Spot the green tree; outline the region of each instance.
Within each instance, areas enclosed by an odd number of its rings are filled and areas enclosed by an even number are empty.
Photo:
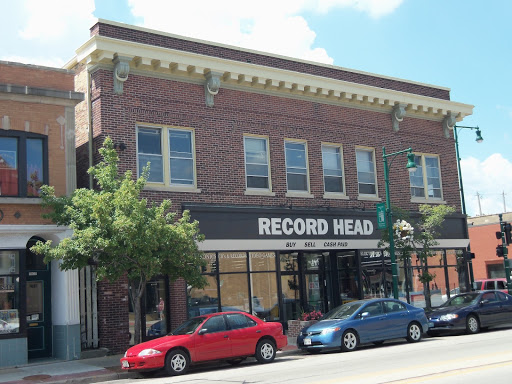
[[[149,162],[140,178],[134,180],[129,170],[121,177],[118,172],[118,158],[111,139],[107,138],[99,151],[104,161],[88,169],[97,183],[98,189],[78,189],[69,197],[55,197],[54,187],[42,186],[42,206],[47,209],[43,216],[50,219],[57,224],[69,226],[73,231],[72,237],[64,239],[54,247],[51,241],[39,242],[31,248],[34,253],[44,255],[47,262],[52,259],[61,260],[61,270],[79,269],[91,264],[96,266],[97,279],[114,282],[126,275],[134,298],[135,333],[134,338],[135,344],[141,341],[141,300],[145,292],[146,283],[154,277],[161,274],[168,275],[172,281],[183,277],[189,285],[203,288],[207,281],[201,276],[201,268],[205,263],[197,244],[205,238],[200,234],[197,221],[191,221],[189,212],[185,210],[179,219],[175,213],[171,212],[171,202],[167,200],[158,205],[140,197],[149,173]]]
[[[419,279],[423,286],[424,295],[426,303],[426,309],[431,310],[431,300],[430,283],[436,276],[428,271],[428,258],[434,256],[436,252],[434,248],[439,244],[436,240],[446,217],[455,212],[455,208],[451,206],[443,205],[432,206],[428,205],[420,205],[419,209],[420,215],[419,220],[415,223],[408,222],[409,219],[406,213],[402,212],[397,215],[399,218],[393,225],[393,234],[395,242],[395,248],[398,252],[400,259],[406,261],[410,264],[411,255],[415,254],[420,264],[419,269],[420,270]],[[379,243],[380,247],[384,246],[389,252],[389,236],[387,231],[383,231],[382,237]]]

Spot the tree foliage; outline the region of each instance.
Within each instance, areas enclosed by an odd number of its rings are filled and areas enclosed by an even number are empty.
[[[411,255],[415,254],[420,265],[419,268],[420,272],[418,277],[424,288],[424,294],[426,301],[426,308],[431,309],[430,282],[436,278],[435,274],[430,273],[428,269],[428,258],[434,256],[436,252],[435,248],[438,244],[439,230],[441,229],[446,217],[454,213],[456,209],[452,206],[442,205],[433,206],[427,205],[420,205],[419,209],[420,217],[416,222],[412,222],[406,213],[401,211],[398,215],[398,221],[393,224],[393,237],[396,249],[400,259],[410,262]],[[389,251],[389,234],[387,230],[383,234],[378,246],[383,247]],[[403,220],[412,226],[413,230],[408,233],[403,233],[400,229],[400,224]]]
[[[104,160],[88,170],[97,183],[98,189],[78,189],[69,197],[56,197],[53,186],[42,186],[42,206],[48,209],[44,216],[59,225],[69,226],[73,231],[72,237],[64,239],[54,247],[51,241],[39,242],[31,248],[33,252],[44,255],[46,263],[52,259],[61,260],[61,270],[79,269],[91,264],[95,265],[98,280],[116,281],[127,275],[135,303],[135,338],[136,344],[140,339],[140,300],[144,293],[146,282],[158,275],[168,275],[172,281],[183,277],[189,285],[203,288],[206,282],[201,275],[201,267],[205,263],[197,244],[205,238],[199,231],[198,222],[190,220],[190,214],[186,210],[178,219],[176,213],[171,212],[171,201],[165,200],[159,204],[149,203],[146,198],[140,198],[149,173],[149,162],[140,178],[134,180],[129,169],[121,177],[118,172],[118,158],[111,139],[107,138],[99,152]]]

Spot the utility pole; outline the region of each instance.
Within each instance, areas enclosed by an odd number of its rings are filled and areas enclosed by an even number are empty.
[[[504,190],[502,194],[503,200],[503,212],[507,212],[506,207],[505,197],[505,193]]]
[[[478,192],[476,193],[477,197],[479,210],[479,215],[482,216],[482,213],[480,199],[480,195]]]

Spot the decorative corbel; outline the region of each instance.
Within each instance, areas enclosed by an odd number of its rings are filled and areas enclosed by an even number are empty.
[[[396,133],[399,129],[399,123],[402,122],[406,114],[406,110],[405,109],[407,105],[405,104],[397,104],[393,107],[391,115],[393,129]]]
[[[120,95],[123,93],[123,84],[128,78],[130,68],[129,63],[132,58],[119,56],[116,54],[113,60],[114,66],[113,77],[114,75],[114,93]]]
[[[220,87],[220,77],[223,73],[213,72],[209,71],[205,76],[206,80],[205,87],[205,96],[206,106],[210,107],[214,107],[214,96],[218,94]]]
[[[451,112],[449,112],[445,117],[442,122],[444,135],[446,138],[450,138],[450,130],[452,130],[456,123],[456,116]]]

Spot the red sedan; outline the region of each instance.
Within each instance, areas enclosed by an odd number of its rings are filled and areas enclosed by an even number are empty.
[[[128,371],[137,371],[143,373],[164,369],[171,375],[177,375],[184,374],[192,364],[215,360],[224,360],[233,365],[238,364],[250,356],[254,356],[260,363],[268,363],[273,361],[276,355],[276,351],[281,349],[287,345],[287,336],[283,335],[282,325],[277,322],[266,322],[246,312],[226,312],[214,313],[189,319],[173,331],[169,335],[139,344],[128,349],[121,361],[122,369]]]

